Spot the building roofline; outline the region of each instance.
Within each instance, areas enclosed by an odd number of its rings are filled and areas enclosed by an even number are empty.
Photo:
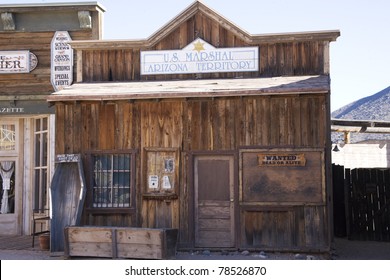
[[[9,12],[14,12],[22,10],[30,10],[35,8],[39,8],[41,11],[43,7],[44,8],[50,9],[58,7],[65,7],[86,6],[94,6],[99,7],[97,8],[103,12],[107,11],[106,10],[106,8],[101,4],[95,1],[93,2],[67,2],[45,3],[37,3],[15,4],[0,4],[0,11],[2,10],[6,10]]]

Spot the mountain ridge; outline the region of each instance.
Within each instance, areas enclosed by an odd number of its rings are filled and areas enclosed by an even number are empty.
[[[332,112],[330,116],[334,119],[361,120],[390,121],[390,86],[372,95],[360,99],[346,105]],[[351,133],[351,143],[379,141],[390,141],[390,134],[358,133]],[[332,132],[332,143],[339,143],[344,141],[343,133]]]

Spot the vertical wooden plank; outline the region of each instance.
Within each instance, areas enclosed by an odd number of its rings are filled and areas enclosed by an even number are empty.
[[[279,76],[283,75],[287,75],[283,72],[286,70],[285,65],[285,55],[284,44],[278,43],[279,44],[275,44],[276,61],[275,70],[275,74]]]
[[[111,235],[112,239],[111,241],[112,249],[111,247],[112,251],[112,258],[115,259],[118,257],[117,239],[117,230],[116,228],[112,228],[111,231]]]
[[[99,117],[100,111],[100,107],[98,103],[93,103],[95,104],[91,104],[91,114],[89,120],[89,126],[90,144],[90,148],[93,149],[99,149],[99,137],[100,129],[101,129],[99,124],[100,120]]]
[[[65,136],[65,129],[64,127],[66,119],[65,118],[65,107],[62,103],[57,103],[55,109],[56,109],[55,128],[55,132],[57,141],[55,141],[55,152],[56,154],[60,154],[65,153],[65,145],[66,141]]]
[[[77,103],[73,105],[74,110],[73,115],[74,120],[73,129],[73,139],[72,137],[73,144],[73,148],[72,153],[80,153],[83,151],[82,142],[82,137],[79,136],[83,135],[82,133],[82,117],[83,119],[81,104]]]
[[[285,58],[283,70],[283,75],[291,76],[294,75],[293,62],[293,43],[284,43],[283,46],[284,46]]]
[[[268,46],[265,44],[261,44],[259,47],[259,69],[259,75],[263,76],[268,77],[270,76],[269,72],[268,53]]]
[[[270,104],[270,117],[271,115],[270,122],[271,126],[270,127],[270,144],[273,145],[278,145],[280,142],[280,122],[281,124],[280,117],[281,117],[280,112],[280,107],[279,103],[280,99],[277,97],[271,97]]]
[[[201,105],[200,110],[201,110],[200,115],[200,123],[201,133],[200,137],[201,137],[200,141],[201,145],[200,149],[205,150],[211,150],[213,149],[213,145],[212,138],[213,132],[212,134],[213,126],[209,124],[211,119],[210,116],[210,106],[209,101],[201,101]]]
[[[76,53],[76,66],[77,64],[76,71],[76,77],[75,81],[78,83],[82,82],[83,80],[83,51],[81,50],[77,50]]]
[[[275,76],[276,74],[276,67],[277,63],[276,52],[276,45],[274,44],[269,44],[268,47],[268,60],[269,72],[270,76]]]
[[[132,128],[133,110],[132,112],[133,103],[125,102],[127,103],[122,103],[120,107],[121,115],[117,120],[118,122],[122,122],[122,124],[118,125],[118,129],[120,127],[122,128],[122,132],[118,132],[122,135],[122,145],[123,149],[129,149],[133,148],[132,142],[133,140],[132,132]]]
[[[251,212],[246,211],[242,211],[242,218],[243,222],[241,225],[241,229],[240,229],[242,233],[241,236],[241,243],[243,247],[250,247],[254,246],[254,224],[253,226],[254,220],[250,214]]]
[[[278,97],[279,117],[279,144],[282,145],[287,145],[288,143],[288,136],[289,132],[288,127],[289,115],[288,101],[287,103],[288,98],[284,98],[280,97],[279,99]]]
[[[74,136],[73,128],[74,124],[73,110],[73,106],[71,105],[65,105],[65,125],[64,129],[65,135],[65,153],[73,153],[74,148],[74,144],[73,140]]]
[[[128,63],[124,60],[124,57],[123,50],[116,50],[116,55],[115,60],[116,58],[116,63],[115,63],[117,75],[116,77],[116,81],[124,81],[125,73],[124,69],[125,71],[124,63]]]
[[[99,50],[93,50],[92,52],[93,60],[91,61],[92,69],[92,81],[102,81],[101,69],[102,63],[101,51]]]
[[[107,54],[108,58],[108,63],[109,67],[108,72],[109,70],[109,80],[112,81],[117,81],[117,76],[116,55],[116,51],[114,50],[109,50]]]
[[[230,150],[236,149],[237,147],[236,139],[237,137],[236,133],[235,120],[237,112],[235,111],[236,107],[233,105],[238,101],[238,97],[233,99],[226,99],[225,102],[224,123],[224,132],[222,136],[225,140],[224,139],[226,145],[225,149]]]
[[[291,119],[292,125],[292,135],[293,139],[292,140],[292,144],[295,146],[300,146],[302,145],[301,132],[301,117],[300,117],[302,113],[301,111],[301,107],[300,96],[295,96],[297,97],[292,97],[291,105],[292,107],[292,121]]]
[[[346,168],[344,172],[345,176],[344,183],[344,191],[345,203],[346,223],[346,235],[349,239],[351,238],[352,222],[351,199],[351,170]]]
[[[99,145],[100,149],[112,149],[114,148],[115,136],[115,105],[111,104],[100,104],[99,117]]]
[[[110,81],[110,64],[108,55],[109,51],[107,50],[101,50],[101,63],[100,67],[101,69],[101,73],[102,81]]]
[[[114,121],[115,125],[114,136],[115,141],[114,142],[114,148],[117,150],[123,150],[124,148],[124,143],[125,139],[124,132],[124,119],[123,106],[123,102],[116,102],[114,106]]]
[[[363,183],[363,193],[366,198],[367,210],[366,209],[367,225],[367,239],[370,240],[375,240],[375,232],[374,217],[373,213],[375,209],[373,204],[374,200],[374,193],[372,189],[374,188],[376,189],[375,183],[372,183],[372,179],[373,173],[374,170],[366,169],[364,175],[365,173],[365,177]]]
[[[317,247],[318,248],[325,247],[327,238],[323,235],[324,229],[324,218],[322,210],[324,208],[321,206],[304,206],[305,218],[305,226],[306,246],[309,248]]]
[[[249,146],[254,144],[252,141],[253,137],[254,125],[255,119],[254,121],[253,103],[253,99],[251,98],[245,98],[244,100],[245,108],[244,123],[245,129],[244,127],[245,135],[245,145]]]
[[[386,241],[390,241],[390,204],[387,198],[390,197],[390,171],[388,168],[385,172],[384,177],[384,181],[386,182],[384,190],[384,195],[386,199],[386,203],[383,203],[383,208],[382,206],[383,214],[382,213],[384,222],[383,224],[386,229],[383,233],[384,236]]]
[[[305,96],[300,98],[300,104],[301,112],[300,116],[301,130],[301,140],[302,146],[308,146],[309,144],[308,138],[309,138],[308,122],[309,122],[310,114],[309,116],[307,112],[308,110],[309,104],[307,96]]]
[[[261,145],[270,145],[271,133],[272,126],[271,119],[271,97],[267,96],[269,97],[261,97],[261,105],[259,106],[260,114],[260,118],[257,122],[262,125],[260,127],[259,135],[261,135]]]
[[[375,240],[377,241],[381,241],[382,239],[382,221],[380,213],[381,213],[381,206],[383,206],[382,202],[381,197],[382,190],[381,189],[383,177],[383,171],[381,170],[376,169],[372,171],[376,172],[375,173],[375,185],[376,183],[375,193],[373,193],[373,200],[374,216],[375,236]]]
[[[237,145],[240,146],[244,146],[245,144],[245,129],[246,125],[243,117],[239,117],[241,118],[235,118],[236,122],[235,122],[237,141],[238,141]],[[240,97],[237,101],[235,105],[237,115],[241,116],[245,116],[246,114],[246,104],[245,99]]]
[[[228,143],[231,136],[229,138],[225,138],[225,116],[224,116],[226,109],[226,101],[223,99],[216,99],[218,100],[214,100],[213,105],[214,109],[212,111],[214,121],[213,122],[214,128],[213,133],[214,131],[214,149],[219,150],[227,149],[227,141]]]
[[[137,62],[133,61],[132,53],[132,49],[125,49],[127,50],[123,50],[124,63],[123,76],[125,81],[131,81],[132,79],[132,71],[134,63],[136,63]]]

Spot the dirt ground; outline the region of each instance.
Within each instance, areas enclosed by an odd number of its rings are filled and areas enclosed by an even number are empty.
[[[345,238],[335,238],[333,256],[332,258],[338,260],[390,260],[390,242],[363,241],[357,241],[349,240]]]
[[[205,251],[183,252],[178,252],[175,259],[182,260],[221,260],[225,259],[248,260],[258,259],[281,260],[326,260],[390,260],[390,242],[358,241],[353,241],[341,238],[336,238],[330,255],[301,254],[287,253],[253,252],[213,252]],[[61,253],[51,253],[48,251],[43,251],[38,248],[31,248],[27,249],[0,249],[0,260],[55,260],[64,259],[63,254]]]

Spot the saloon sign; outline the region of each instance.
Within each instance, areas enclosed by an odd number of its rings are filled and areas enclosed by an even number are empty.
[[[22,50],[20,51],[0,51],[0,74],[19,73],[28,73],[32,71],[36,68],[38,61],[36,55],[31,52],[27,50]]]
[[[67,31],[57,31],[54,36],[51,42],[51,81],[52,85],[56,91],[63,89],[63,88],[71,85],[73,81],[73,51],[70,45],[67,43],[71,41],[71,38]]]
[[[239,72],[258,71],[258,47],[224,48],[216,48],[199,38],[180,50],[146,51],[141,52],[141,75],[176,74],[201,73],[226,72]]]

